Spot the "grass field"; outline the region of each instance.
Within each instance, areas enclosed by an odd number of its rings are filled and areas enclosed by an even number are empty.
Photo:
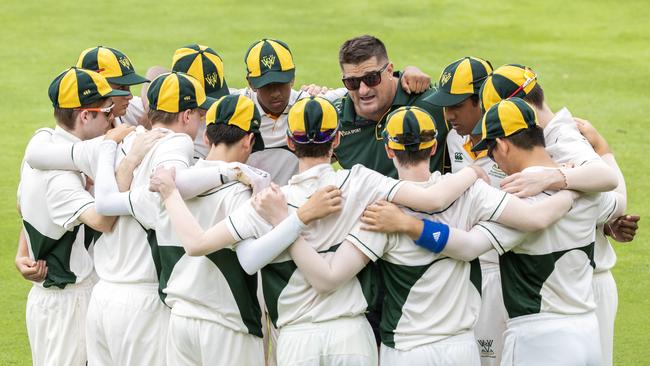
[[[282,39],[290,45],[297,65],[297,85],[314,82],[338,87],[340,76],[337,62],[338,48],[344,40],[363,33],[375,34],[387,44],[390,58],[398,68],[409,64],[418,66],[436,79],[444,65],[462,56],[471,55],[489,59],[496,66],[506,63],[519,63],[531,66],[538,72],[550,105],[555,109],[567,105],[575,115],[591,120],[609,141],[627,178],[629,211],[643,215],[642,224],[650,217],[647,174],[650,170],[650,160],[642,156],[647,137],[645,115],[650,104],[647,84],[650,80],[650,27],[647,22],[650,1],[573,1],[559,0],[509,3],[498,1],[469,2],[455,1],[348,1],[304,2],[301,8],[288,1],[252,3],[232,0],[171,2],[114,0],[109,2],[35,1],[2,0],[0,4],[0,142],[4,152],[0,159],[0,221],[0,365],[24,365],[30,363],[30,352],[24,322],[25,301],[30,285],[19,276],[13,264],[20,221],[15,209],[15,195],[23,150],[30,135],[37,127],[54,125],[46,89],[57,73],[73,64],[81,50],[96,45],[112,46],[126,53],[141,73],[154,64],[169,66],[174,49],[189,43],[200,43],[213,47],[224,59],[228,84],[232,87],[244,87],[244,53],[251,42],[264,37]],[[633,244],[616,246],[619,260],[614,272],[618,282],[619,310],[616,327],[615,360],[616,365],[643,365],[650,359],[647,335],[650,325],[650,278],[648,237],[642,228]]]

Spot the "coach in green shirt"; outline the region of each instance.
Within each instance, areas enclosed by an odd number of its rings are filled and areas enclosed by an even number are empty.
[[[442,108],[422,100],[435,90],[430,89],[420,94],[409,94],[400,87],[399,79],[402,73],[394,72],[394,67],[388,58],[386,48],[380,40],[372,36],[364,35],[346,41],[341,47],[339,54],[339,61],[343,76],[342,80],[349,93],[335,103],[339,113],[341,137],[340,144],[335,150],[336,157],[343,168],[350,168],[356,164],[361,164],[385,175],[397,178],[397,172],[391,160],[387,157],[381,133],[384,128],[387,114],[402,106],[418,106],[432,115],[438,132],[436,153],[431,159],[430,171],[443,171],[448,162],[445,142],[448,129],[444,117]]]

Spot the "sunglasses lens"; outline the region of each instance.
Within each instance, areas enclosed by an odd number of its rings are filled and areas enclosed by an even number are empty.
[[[379,71],[375,71],[366,75],[364,75],[361,79],[366,86],[371,87],[377,86],[381,81],[381,74]]]
[[[346,89],[351,90],[355,90],[359,89],[360,85],[360,78],[347,78],[342,80]]]

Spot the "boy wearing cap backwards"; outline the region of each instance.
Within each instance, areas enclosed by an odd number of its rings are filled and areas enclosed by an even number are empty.
[[[544,101],[544,93],[534,72],[525,66],[510,64],[498,68],[486,80],[481,90],[482,105],[485,110],[495,103],[510,96],[521,97],[530,104],[537,114],[540,126],[544,129],[544,134],[547,145],[546,150],[557,164],[575,164],[578,168],[566,171],[566,179],[555,171],[521,172],[505,178],[502,185],[504,190],[523,196],[536,194],[545,189],[554,189],[564,186],[587,192],[603,192],[612,189],[612,176],[617,178],[614,182],[624,182],[621,172],[605,139],[584,120],[575,120],[565,107],[555,114]],[[596,242],[594,260],[595,264],[593,286],[597,306],[596,313],[599,323],[603,353],[603,362],[608,366],[612,360],[614,324],[618,300],[615,281],[610,271],[616,261],[616,255],[611,245],[605,236],[606,233],[616,239],[621,237],[620,231],[611,230],[626,225],[635,227],[639,217],[632,214],[615,218],[610,223],[599,225],[596,231]],[[626,199],[624,183],[619,188]],[[588,141],[577,130],[585,131]]]
[[[596,224],[617,216],[624,210],[621,192],[584,194],[575,201],[570,211],[561,219],[547,229],[533,233],[524,234],[489,221],[480,223],[469,233],[453,229],[444,250],[455,256],[471,259],[493,248],[500,253],[500,265],[504,302],[510,319],[507,324],[501,365],[545,365],[556,364],[579,365],[600,365],[602,360],[592,287],[595,229]],[[531,170],[554,169],[558,167],[544,148],[543,132],[537,124],[534,111],[520,98],[512,98],[500,102],[491,107],[482,119],[482,140],[473,148],[478,149],[487,147],[488,153],[507,174]],[[393,211],[382,214],[382,221],[386,224],[388,218],[412,237],[418,237],[424,223]],[[534,201],[547,197],[548,192],[527,199]]]
[[[123,53],[115,49],[108,47],[99,46],[90,48],[82,51],[77,61],[77,67],[95,71],[106,77],[112,89],[126,91],[129,95],[118,97],[113,97],[113,101],[115,106],[113,110],[116,125],[126,123],[133,126],[143,124],[147,125],[142,101],[139,96],[133,96],[130,91],[131,86],[138,85],[150,81],[136,73],[130,59]]]
[[[480,363],[472,330],[480,307],[480,274],[478,266],[465,261],[448,258],[444,252],[435,254],[413,245],[412,240],[406,235],[385,236],[354,228],[332,258],[324,259],[302,238],[288,250],[309,283],[321,294],[327,294],[347,282],[371,260],[379,263],[387,293],[384,305],[381,327],[381,365],[419,364],[476,365]],[[469,229],[481,220],[495,220],[531,230],[540,228],[529,226],[550,224],[570,208],[569,192],[540,203],[548,208],[531,206],[478,180],[450,206],[441,212],[433,214],[410,212],[422,217],[443,221],[448,224]],[[395,163],[401,178],[416,182],[424,188],[450,178],[429,172],[429,159],[435,152],[435,126],[429,114],[417,107],[402,107],[390,114],[384,134],[387,154]],[[540,211],[548,214],[525,218],[522,213],[534,213]]]
[[[85,346],[84,326],[91,290],[96,280],[92,259],[84,243],[84,224],[99,232],[107,232],[112,229],[115,219],[96,214],[93,196],[85,188],[85,177],[76,172],[64,171],[39,171],[23,162],[18,193],[19,206],[26,235],[28,255],[33,260],[43,260],[48,269],[43,281],[35,282],[28,296],[26,314],[26,321],[34,365],[85,365],[87,360]],[[38,130],[55,144],[71,143],[96,137],[105,133],[110,127],[109,117],[113,106],[110,98],[124,96],[126,92],[112,89],[104,77],[92,71],[72,68],[63,72],[54,79],[49,88],[49,96],[52,102],[57,126],[54,130],[48,129]],[[124,131],[115,131],[106,137],[120,140],[125,135]]]
[[[175,188],[168,170],[159,170],[152,179],[152,188],[163,195],[168,214],[183,246],[190,255],[202,255],[247,238],[264,236],[257,240],[266,243],[260,246],[274,251],[275,261],[261,269],[265,299],[274,324],[280,328],[278,348],[278,363],[282,365],[308,361],[320,361],[326,364],[341,362],[345,364],[376,364],[376,348],[371,330],[363,314],[373,295],[372,283],[368,281],[368,271],[361,272],[358,279],[347,279],[343,285],[325,297],[306,281],[302,272],[298,270],[285,249],[295,240],[303,229],[310,246],[330,258],[338,245],[353,228],[364,207],[382,196],[424,210],[435,210],[448,204],[475,180],[473,167],[438,184],[425,188],[409,183],[403,184],[358,165],[353,169],[334,172],[329,163],[332,151],[338,141],[336,112],[332,105],[320,97],[298,101],[289,112],[288,144],[300,159],[301,173],[293,177],[277,196],[287,196],[291,208],[301,208],[266,235],[272,228],[253,208],[254,204],[247,204],[223,221],[204,232],[187,213]],[[342,211],[310,225],[315,218],[305,219],[300,217],[302,205],[313,192],[326,185],[335,185],[324,196],[326,204],[334,207],[330,212],[341,210],[341,201],[337,196],[340,189],[348,199],[342,204]],[[568,209],[571,197],[560,197]],[[277,216],[264,214],[274,223]]]
[[[507,65],[499,68],[492,74],[490,64],[483,60],[471,57],[466,57],[450,64],[443,70],[439,82],[439,88],[427,99],[432,103],[443,106],[446,120],[453,128],[447,137],[447,141],[452,162],[452,171],[456,171],[470,164],[477,164],[483,168],[490,177],[492,186],[499,188],[505,175],[493,160],[488,158],[485,150],[474,153],[471,149],[481,138],[480,133],[471,133],[477,126],[482,114],[482,106],[478,96],[485,80],[496,81],[498,89],[488,88],[494,91],[498,90],[503,97],[518,93],[532,103],[543,105],[543,93],[532,70],[519,65]],[[556,162],[565,163],[572,162],[580,167],[567,171],[572,189],[592,191],[606,191],[611,189],[611,178],[615,176],[615,171],[598,158],[591,147],[575,127],[572,117],[563,110],[551,124],[545,119],[541,125],[547,138],[547,150]],[[497,255],[493,251],[480,257],[483,277],[482,312],[475,330],[484,365],[498,364],[505,326],[506,315],[502,305]],[[516,193],[519,191],[505,187],[506,191]],[[493,101],[496,97],[492,94],[487,99]]]

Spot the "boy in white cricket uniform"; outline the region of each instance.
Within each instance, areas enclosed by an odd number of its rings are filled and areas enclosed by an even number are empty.
[[[18,197],[30,258],[45,261],[48,268],[44,281],[34,283],[27,300],[26,320],[34,365],[85,365],[87,361],[85,345],[84,325],[91,291],[96,279],[91,256],[86,246],[83,223],[99,231],[110,231],[115,219],[100,216],[95,212],[93,196],[85,189],[85,177],[76,172],[64,171],[41,171],[32,168],[23,161]],[[40,133],[49,134],[54,143],[72,143],[102,135],[110,126],[111,97],[125,96],[126,92],[112,90],[105,78],[93,71],[71,68],[60,74],[50,85],[49,95],[54,107],[57,126],[54,130],[42,129]]]
[[[130,91],[131,86],[138,85],[150,81],[136,73],[130,59],[123,53],[118,50],[107,47],[99,46],[86,49],[81,52],[76,65],[77,67],[87,69],[97,72],[106,78],[113,89],[117,90],[126,91],[128,95],[120,97],[114,97],[113,100],[115,106],[113,110],[114,125],[125,124],[136,126],[142,124],[146,121],[142,99],[138,96],[133,96]]]

